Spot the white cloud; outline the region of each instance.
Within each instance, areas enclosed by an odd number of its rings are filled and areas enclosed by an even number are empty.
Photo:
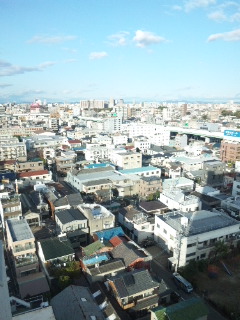
[[[189,0],[187,1],[186,1],[184,6],[186,11],[188,12],[197,8],[199,8],[208,7],[208,6],[216,4],[216,0]]]
[[[109,36],[108,39],[110,40],[110,44],[113,46],[123,46],[127,45],[127,38],[129,34],[129,32],[123,31],[120,32]]]
[[[72,35],[66,36],[43,36],[39,35],[35,36],[26,42],[31,44],[33,43],[50,44],[55,44],[62,43],[62,42],[75,40],[77,37]]]
[[[209,36],[207,41],[210,42],[218,40],[229,41],[240,41],[240,29],[237,29],[229,32],[213,34]]]
[[[0,89],[4,89],[4,88],[12,86],[12,84],[0,84]]]
[[[68,59],[66,60],[62,61],[65,63],[73,63],[79,61],[76,59]]]
[[[217,22],[221,22],[227,20],[227,18],[225,14],[221,11],[217,11],[210,13],[208,16],[208,18],[212,20]]]
[[[109,55],[105,52],[92,52],[91,54],[90,52],[89,59],[92,60],[101,59],[106,57]]]
[[[54,65],[56,63],[54,62],[44,62],[38,65],[39,66],[30,67],[26,67],[22,66],[14,65],[6,61],[0,60],[0,75],[1,77],[6,76],[11,76],[19,74],[23,74],[28,72],[41,71],[42,71],[47,68]]]
[[[182,7],[178,5],[175,5],[171,8],[176,11],[181,11],[182,9]]]
[[[152,44],[156,44],[162,42],[166,42],[166,39],[157,35],[153,34],[155,33],[139,30],[137,30],[133,39],[133,40],[136,44],[136,46],[143,48],[147,46]]]

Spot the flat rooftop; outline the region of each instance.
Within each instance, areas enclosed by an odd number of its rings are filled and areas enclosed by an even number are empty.
[[[199,210],[201,211],[190,212],[184,213],[178,212],[170,212],[163,215],[157,216],[162,220],[178,232],[183,231],[185,236],[191,236],[197,234],[208,232],[215,230],[229,227],[235,225],[240,225],[240,222],[232,218],[226,214],[218,211]],[[182,219],[184,216],[187,223],[183,227]]]
[[[33,233],[32,232],[26,220],[24,219],[19,220],[17,219],[8,219],[7,222],[11,235],[13,242],[18,241],[26,240],[30,239],[34,239]]]

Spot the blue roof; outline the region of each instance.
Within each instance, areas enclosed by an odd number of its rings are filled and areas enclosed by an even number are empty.
[[[75,148],[71,148],[75,151],[82,151],[86,149],[83,147],[73,147]]]
[[[105,261],[108,261],[110,259],[108,255],[109,254],[103,253],[105,254],[101,254],[93,256],[87,257],[89,256],[84,257],[83,260],[84,264],[87,265],[91,265]]]
[[[102,237],[104,241],[108,241],[112,239],[113,237],[118,236],[123,236],[125,235],[123,229],[121,227],[118,227],[114,228],[108,229],[94,233],[98,236],[99,241]]]
[[[93,164],[85,165],[85,168],[90,169],[97,168],[101,168],[109,166],[114,166],[110,163],[95,163]]]
[[[148,167],[135,168],[131,169],[119,170],[120,173],[127,174],[132,174],[141,172],[145,172],[157,170],[160,171],[160,169],[156,167],[152,166],[146,166]]]

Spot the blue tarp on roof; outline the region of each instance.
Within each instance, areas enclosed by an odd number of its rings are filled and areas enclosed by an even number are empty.
[[[99,240],[103,238],[104,241],[108,241],[112,239],[113,237],[118,236],[123,236],[125,235],[123,229],[120,227],[115,227],[117,228],[113,228],[101,231],[94,233],[97,235]]]
[[[109,254],[103,253],[105,254],[101,254],[89,257],[84,257],[83,260],[84,264],[87,265],[91,265],[105,261],[108,261],[110,259],[108,255]]]
[[[85,168],[90,169],[97,168],[101,168],[111,166],[116,167],[110,163],[93,163],[95,164],[90,164],[85,166]]]

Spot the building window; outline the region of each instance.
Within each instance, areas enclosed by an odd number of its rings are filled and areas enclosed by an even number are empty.
[[[164,228],[163,231],[166,235],[167,233],[167,232]]]

